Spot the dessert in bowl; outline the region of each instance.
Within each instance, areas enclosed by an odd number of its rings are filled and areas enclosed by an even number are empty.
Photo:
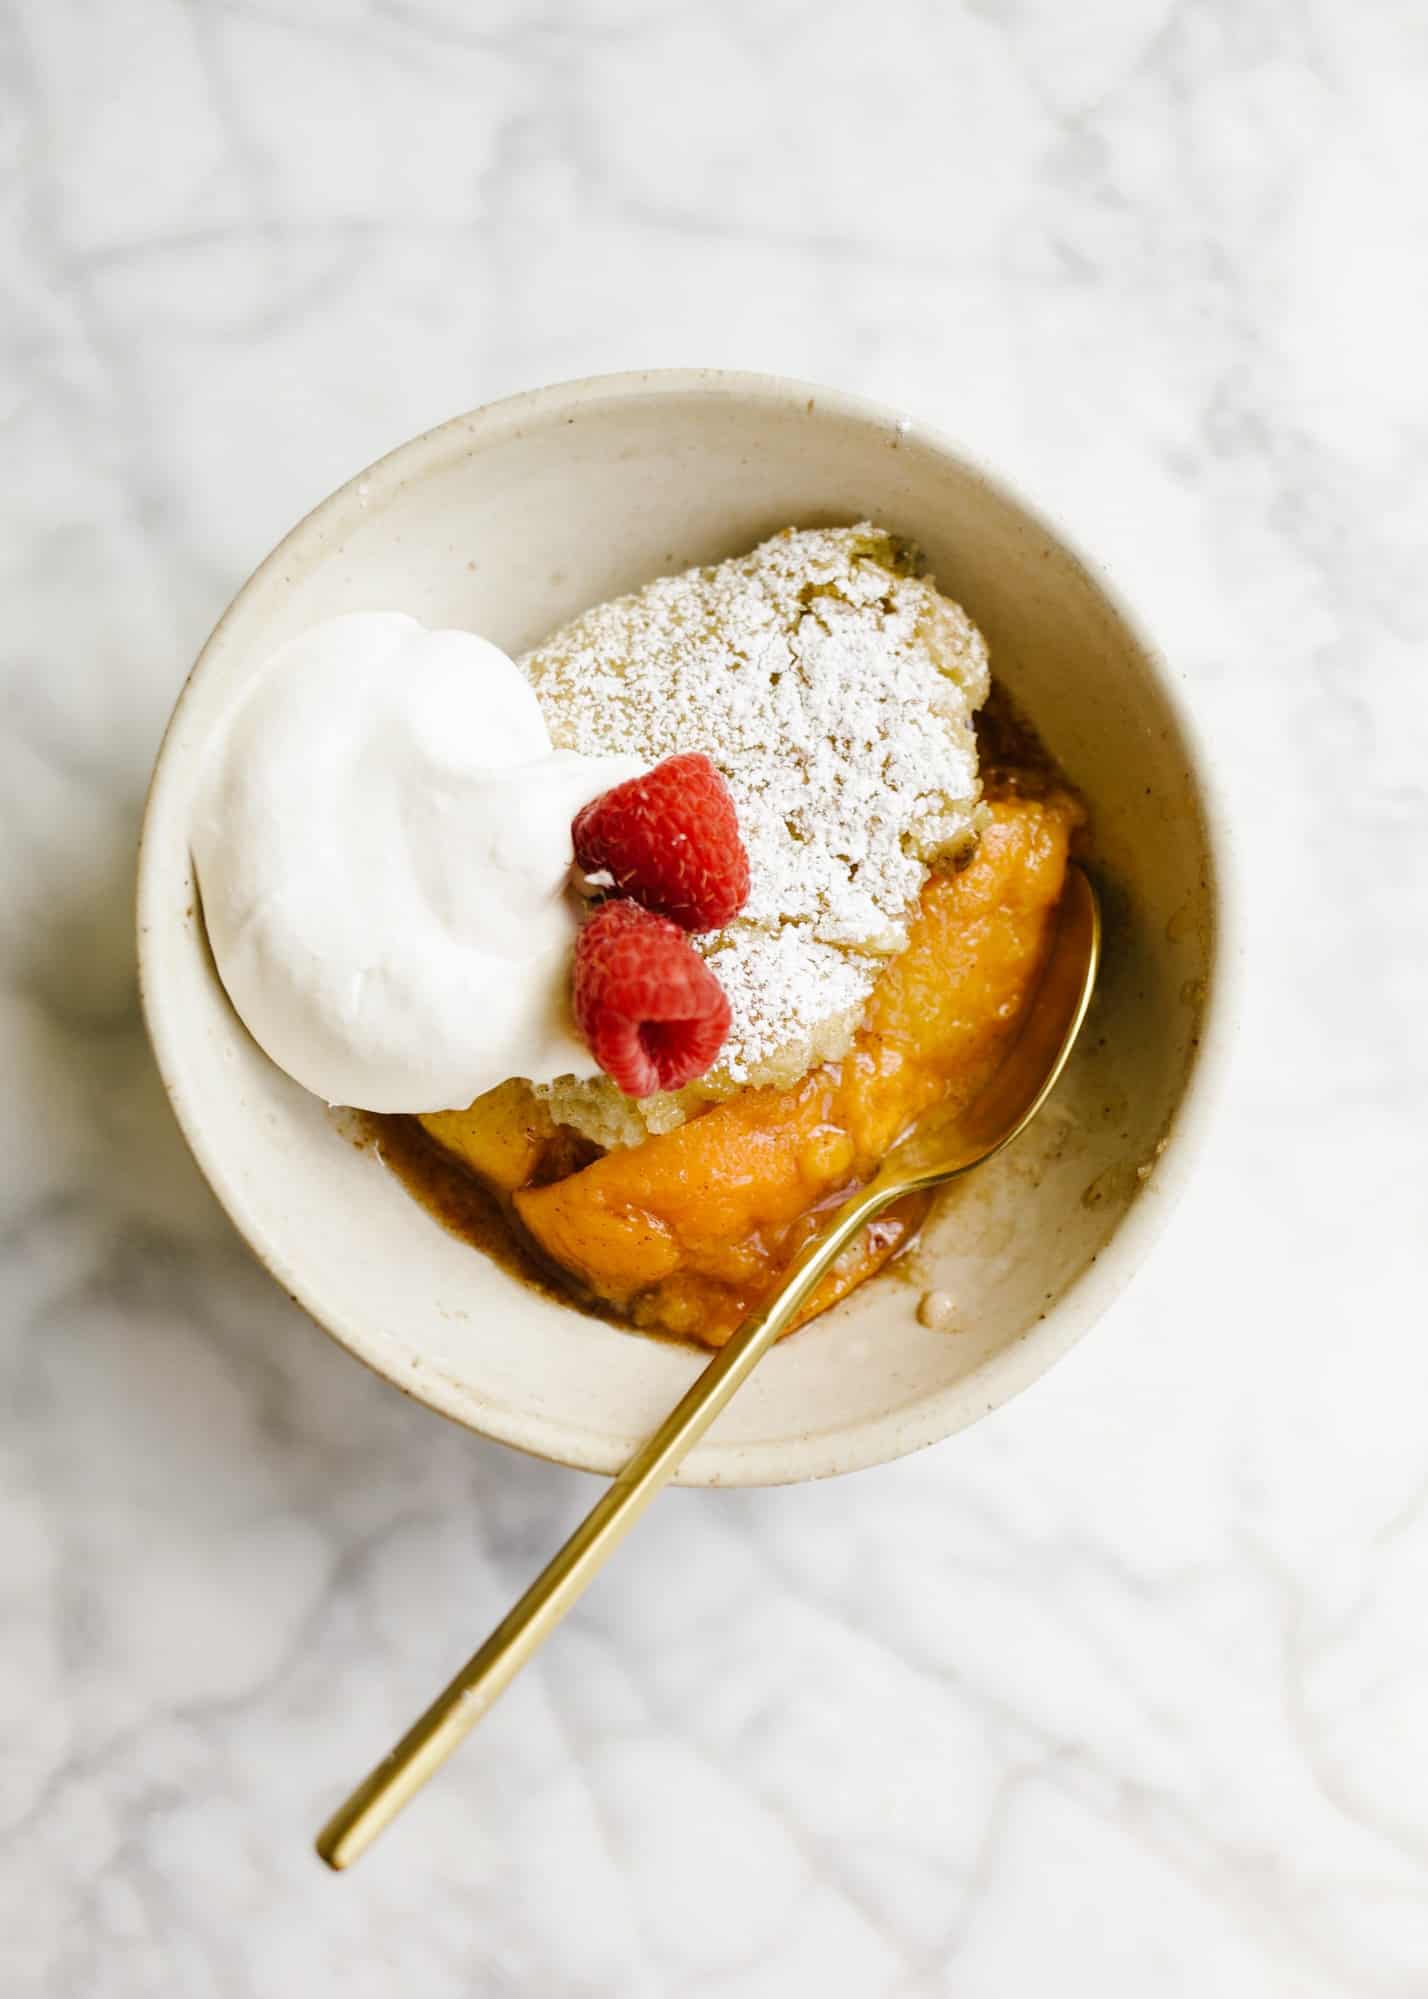
[[[476,1172],[532,1246],[614,1314],[686,1339],[718,1340],[786,1260],[808,1215],[855,1181],[923,1107],[983,1075],[1030,990],[1080,807],[1033,754],[1008,771],[1003,711],[979,782],[973,728],[991,671],[1084,795],[1113,920],[1099,1020],[1047,1123],[945,1204],[901,1261],[870,1277],[922,1219],[911,1215],[846,1273],[847,1302],[782,1347],[683,1470],[687,1481],[769,1480],[849,1468],[942,1436],[1034,1376],[1096,1312],[1177,1175],[1174,1143],[1212,999],[1218,894],[1201,787],[1164,675],[1091,576],[1031,517],[948,450],[877,410],[758,377],[657,376],[575,385],[463,418],[387,459],[304,522],[240,595],[197,667],[164,745],[146,827],[140,914],[146,1005],[161,1066],[190,1141],[237,1221],[292,1292],[355,1351],[412,1392],[493,1435],[597,1469],[617,1463],[687,1383],[698,1353],[591,1317],[440,1227],[368,1146],[264,1057],[239,1024],[208,954],[191,864],[216,742],[283,646],[346,614],[398,611],[430,630],[479,633],[520,666],[558,751],[572,759],[632,759],[639,782],[671,755],[708,754],[729,788],[751,865],[738,914],[679,941],[726,997],[730,1024],[712,1060],[675,1087],[634,1096],[596,1066],[502,1070],[501,1022],[490,1012],[486,1088],[374,1108],[418,1113],[450,1176]],[[632,780],[611,765],[572,810],[577,816]],[[953,1299],[955,1336],[918,1318],[927,1293]],[[597,867],[585,884],[610,898],[580,936],[623,899]],[[743,657],[741,688],[710,677]]]
[[[1022,729],[1007,728],[1004,696],[986,734],[1003,754],[982,783],[976,726],[989,694],[988,648],[964,611],[940,592],[912,549],[867,522],[848,528],[786,529],[745,556],[665,579],[575,619],[519,662],[555,737],[594,773],[623,755],[654,766],[582,806],[566,858],[615,897],[590,918],[573,951],[576,994],[589,1016],[567,1074],[502,1077],[474,1101],[418,1118],[429,1147],[410,1131],[375,1128],[378,1148],[448,1221],[474,1209],[452,1167],[470,1172],[497,1204],[476,1219],[483,1246],[503,1220],[507,1246],[637,1326],[716,1346],[769,1292],[826,1209],[864,1181],[919,1115],[973,1095],[1018,1027],[1045,951],[1080,810]],[[588,967],[607,933],[652,956],[637,977],[684,962],[705,1005],[676,1024],[684,1037],[710,1030],[704,1047],[672,1047],[675,1074],[661,1077],[639,1040],[676,1030],[617,1014],[608,1031],[635,1028],[634,1046],[608,1040]],[[869,1227],[803,1315],[815,1317],[909,1246],[925,1208],[911,1201]],[[620,891],[693,932],[693,949],[628,911]]]

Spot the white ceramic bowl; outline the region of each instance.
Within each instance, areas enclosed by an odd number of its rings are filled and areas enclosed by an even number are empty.
[[[222,710],[282,639],[334,613],[396,607],[432,624],[468,626],[516,653],[583,608],[669,572],[743,551],[779,526],[873,519],[915,539],[990,639],[993,667],[1091,802],[1109,935],[1101,990],[1080,1051],[1050,1108],[1020,1143],[949,1196],[928,1232],[920,1284],[885,1275],[771,1355],[681,1472],[686,1484],[758,1484],[827,1475],[897,1457],[977,1419],[1034,1379],[1094,1322],[1143,1256],[1192,1160],[1226,1035],[1228,953],[1219,823],[1171,676],[1105,586],[1048,525],[947,443],[897,414],[852,398],[766,376],[676,371],[595,379],[531,393],[456,419],[396,450],[301,521],[242,588],[197,660],[158,757],[144,830],[139,889],[139,956],[146,1015],[159,1067],[187,1141],[229,1214],[277,1279],[340,1343],[405,1392],[484,1434],[563,1462],[607,1472],[621,1463],[702,1366],[698,1353],[628,1334],[529,1291],[436,1225],[371,1155],[353,1147],[329,1112],[266,1061],[230,1009],[206,947],[187,840],[200,755]],[[964,1331],[930,1332],[915,1317],[924,1283],[952,1293]]]

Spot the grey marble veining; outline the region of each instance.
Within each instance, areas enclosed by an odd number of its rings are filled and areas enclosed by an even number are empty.
[[[688,1994],[1012,1998],[1034,1991],[1410,1999],[1428,1990],[1428,1351],[1423,1310],[1428,1108],[1423,324],[1428,323],[1428,33],[1414,0],[816,6],[209,0],[13,0],[0,10],[0,799],[0,1207],[5,1439],[0,1527],[0,1990],[59,1999]],[[873,392],[949,429],[1057,511],[1106,563],[1183,670],[1238,827],[1253,946],[1240,1063],[1210,1158],[1154,1262],[1093,1337],[1025,1399],[939,1451],[852,1480],[770,1494],[673,1494],[459,1762],[352,1877],[332,1880],[307,1852],[315,1823],[456,1662],[589,1499],[589,1483],[457,1433],[371,1379],[297,1315],[248,1259],[191,1166],[166,1111],[137,1018],[129,908],[133,839],[153,748],[182,674],[227,596],[292,519],[364,461],[450,413],[516,388],[611,367],[696,362],[763,367]]]

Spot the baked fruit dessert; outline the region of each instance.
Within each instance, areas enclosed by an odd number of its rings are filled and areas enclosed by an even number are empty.
[[[866,1179],[909,1126],[938,1104],[969,1101],[994,1070],[1036,989],[1082,810],[990,687],[985,641],[902,543],[866,526],[783,532],[743,558],[667,579],[582,615],[519,662],[558,751],[641,766],[580,807],[570,828],[578,883],[590,905],[573,947],[572,1000],[584,1071],[536,1082],[513,1074],[463,1108],[374,1121],[375,1141],[415,1194],[488,1247],[503,1245],[586,1303],[637,1326],[717,1346],[769,1289],[829,1206]],[[916,1201],[888,1212],[846,1253],[803,1316],[813,1317],[881,1267],[913,1238],[924,1212]]]

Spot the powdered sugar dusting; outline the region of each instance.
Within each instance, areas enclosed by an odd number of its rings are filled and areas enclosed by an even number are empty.
[[[735,923],[699,944],[727,988],[733,1015],[729,1042],[701,1094],[722,1094],[748,1080],[789,1080],[845,1043],[886,956],[904,946],[910,916],[932,860],[971,839],[979,793],[972,715],[988,691],[987,652],[982,636],[887,533],[865,524],[845,529],[787,530],[742,558],[665,579],[585,613],[519,662],[535,687],[555,743],[591,754],[626,751],[652,763],[686,749],[707,753],[731,786],[751,866],[750,902]]]
[[[778,1061],[785,1051],[807,1038],[816,1041],[809,1054],[819,1060],[844,1053],[871,986],[861,957],[815,939],[808,925],[790,924],[771,930],[736,923],[711,939],[693,939],[724,988],[731,1006],[731,1032],[719,1064],[732,1084],[743,1085]],[[808,996],[812,985],[818,992],[818,1014],[811,1018]]]

